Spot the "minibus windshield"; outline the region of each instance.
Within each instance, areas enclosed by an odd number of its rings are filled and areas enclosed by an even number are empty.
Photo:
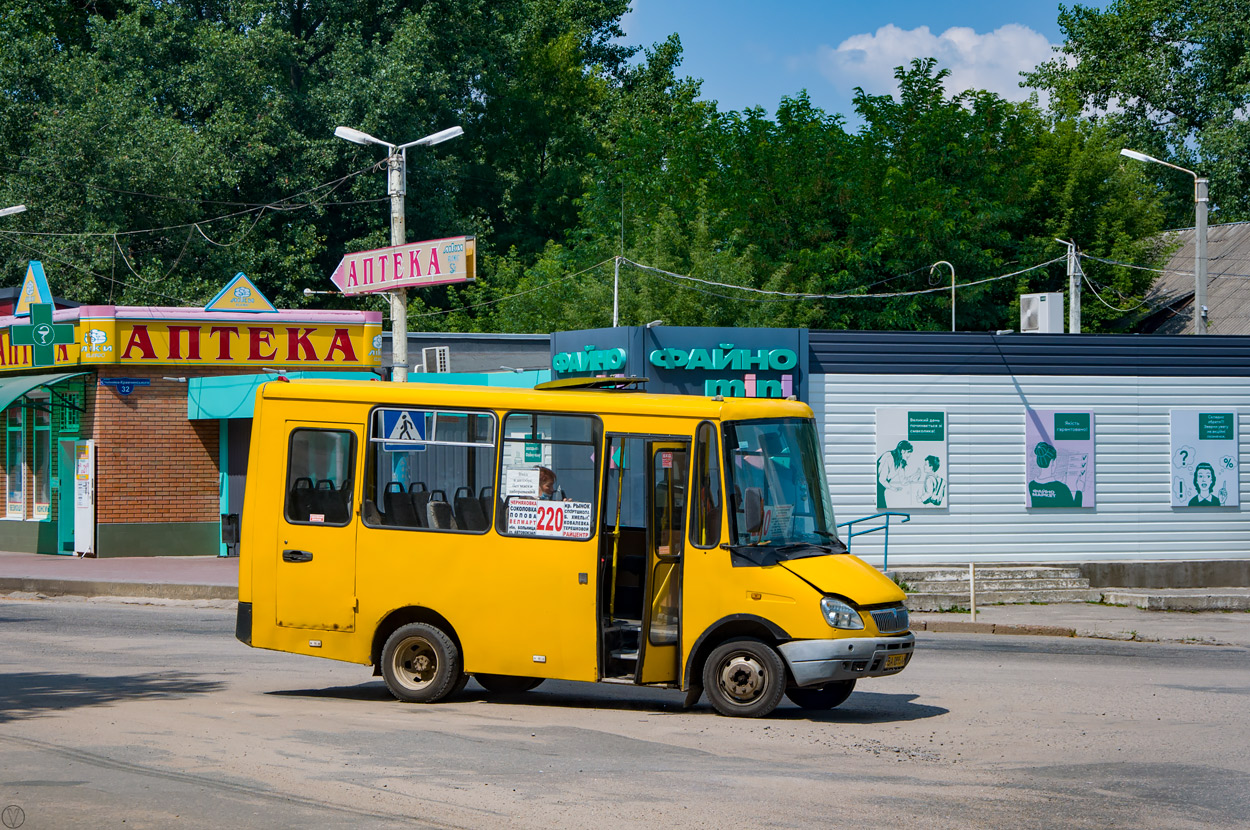
[[[846,548],[837,538],[833,511],[815,424],[812,420],[795,418],[729,422],[724,425],[727,485],[733,507],[730,517],[731,549],[737,554],[746,556],[753,564],[764,564],[789,559],[845,552]]]

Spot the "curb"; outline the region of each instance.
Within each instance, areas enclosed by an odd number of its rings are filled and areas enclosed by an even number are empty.
[[[923,620],[912,622],[911,631],[925,631],[941,633],[965,633],[1065,637],[1077,637],[1077,629],[1060,626],[1007,624],[985,623],[966,621],[946,621]]]
[[[186,600],[228,600],[237,601],[238,591],[234,585],[217,585],[158,583],[22,578],[0,578],[0,594],[19,592],[42,594],[46,596],[71,596],[92,597],[99,596]]]

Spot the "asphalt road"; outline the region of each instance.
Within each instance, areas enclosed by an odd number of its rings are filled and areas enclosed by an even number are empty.
[[[458,827],[575,828],[738,827],[989,828],[1250,828],[1250,649],[1051,638],[922,634],[911,666],[898,677],[866,681],[842,708],[814,715],[783,704],[768,720],[750,721],[717,717],[706,703],[683,712],[681,693],[551,681],[524,696],[490,696],[473,683],[453,702],[427,706],[397,704],[367,668],[250,649],[234,640],[230,608],[129,606],[115,602],[0,601],[0,806],[19,806],[25,828],[319,828]]]

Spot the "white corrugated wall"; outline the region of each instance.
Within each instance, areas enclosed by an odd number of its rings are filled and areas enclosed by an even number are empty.
[[[889,565],[983,562],[1060,562],[1147,559],[1241,559],[1250,557],[1250,525],[1245,514],[1250,457],[1245,449],[1250,409],[1250,378],[1058,376],[813,375],[809,397],[819,424],[838,522],[875,514],[875,409],[890,406],[929,410],[944,409],[948,414],[948,509],[914,511],[908,524],[890,523]],[[1239,412],[1241,508],[1175,509],[1170,504],[1170,409],[1210,407]],[[1028,509],[1025,497],[1025,408],[1095,412],[1096,507],[1092,509]],[[880,566],[882,559],[882,533],[855,538],[852,552]]]

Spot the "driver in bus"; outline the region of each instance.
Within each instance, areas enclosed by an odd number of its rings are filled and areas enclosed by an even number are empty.
[[[541,466],[537,468],[539,472],[539,493],[538,498],[541,500],[557,500],[555,485],[556,483],[556,476],[554,472],[548,468]]]

